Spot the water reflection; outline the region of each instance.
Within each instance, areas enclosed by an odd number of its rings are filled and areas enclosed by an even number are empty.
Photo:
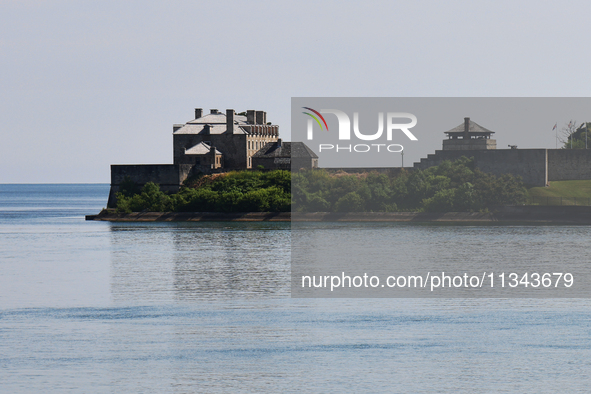
[[[424,275],[435,272],[488,278],[492,272],[498,280],[499,273],[518,273],[520,278],[526,273],[542,273],[569,272],[575,276],[575,287],[503,287],[465,286],[442,293],[434,293],[429,288],[403,289],[409,293],[399,295],[387,288],[351,288],[351,293],[338,294],[326,288],[321,296],[422,297],[588,297],[591,292],[591,278],[587,265],[587,243],[591,230],[590,226],[430,226],[383,224],[309,224],[294,228],[288,223],[215,223],[115,223],[110,225],[111,243],[111,298],[117,302],[165,302],[266,297],[290,297],[290,286],[301,282],[301,275],[324,275],[343,272],[359,275],[366,273],[384,278],[390,275]],[[292,288],[291,293],[296,295],[301,288]],[[290,267],[292,257],[295,265]]]
[[[290,223],[151,223],[147,224],[133,223],[129,224],[113,223],[111,227],[111,291],[113,302],[180,301],[200,299],[223,299],[240,297],[275,296],[284,297],[289,296],[290,260]]]

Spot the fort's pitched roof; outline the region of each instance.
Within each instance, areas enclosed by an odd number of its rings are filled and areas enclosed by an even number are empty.
[[[185,155],[201,155],[208,154],[210,151],[211,147],[203,142],[201,142],[190,148],[185,151]],[[216,149],[216,154],[223,154],[218,150]]]
[[[493,134],[494,132],[487,129],[474,122],[471,120],[469,120],[469,133],[482,133]],[[464,133],[465,126],[464,122],[456,127],[444,132],[445,133],[447,134],[452,133]]]
[[[201,117],[193,120],[187,123],[188,124],[226,124],[226,115],[221,113],[215,114],[208,114]],[[246,124],[246,120],[247,120],[246,116],[240,115],[234,115],[234,124]]]
[[[225,119],[223,123],[193,123],[189,122],[182,127],[175,131],[174,134],[221,134],[225,133],[227,129]],[[235,121],[234,126],[234,134],[248,134],[248,132],[242,128]]]
[[[226,124],[226,115],[221,113],[210,113],[188,122],[174,132],[173,134],[221,134],[225,133],[227,129]],[[234,115],[234,134],[248,134],[250,133],[240,126],[244,125],[249,125],[247,122],[247,117],[242,115]]]
[[[282,142],[279,147],[277,142],[266,143],[258,152],[253,155],[253,158],[257,157],[268,158],[270,157],[275,158],[319,158],[311,149],[301,142]]]

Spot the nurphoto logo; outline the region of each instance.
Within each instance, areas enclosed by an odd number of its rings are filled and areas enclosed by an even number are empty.
[[[410,129],[417,125],[417,117],[411,113],[397,112],[387,112],[385,117],[383,112],[378,112],[378,130],[374,133],[362,133],[359,126],[359,112],[353,112],[353,134],[356,139],[364,141],[375,141],[381,139],[384,133],[384,123],[386,123],[386,141],[393,141],[393,136],[395,131],[400,131],[413,142],[418,140]],[[328,124],[325,118],[322,114],[332,114],[336,116],[338,123],[338,141],[345,141],[351,140],[351,124],[350,117],[343,111],[335,109],[322,109],[318,111],[309,107],[301,107],[307,111],[302,113],[309,117],[307,120],[307,140],[314,140],[314,124],[316,123],[321,131],[329,131]],[[331,144],[321,143],[319,146],[318,152],[327,151],[341,152],[340,151],[363,153],[373,151],[379,152],[384,151],[395,153],[399,153],[403,151],[403,146],[399,144],[392,144],[380,143],[347,145]],[[403,119],[410,120],[410,122],[399,123]]]

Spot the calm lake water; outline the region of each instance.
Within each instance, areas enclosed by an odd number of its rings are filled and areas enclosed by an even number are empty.
[[[106,203],[109,185],[0,185],[0,393],[57,392],[146,392],[161,393],[309,392],[490,393],[588,392],[591,385],[591,302],[581,299],[290,299],[290,224],[280,223],[123,223],[84,222],[84,215],[98,212]],[[517,227],[471,227],[405,226],[400,230],[425,239],[443,236],[450,249],[470,256],[472,244],[459,241],[465,237],[508,237],[517,241],[514,248],[543,248],[540,238],[577,246],[552,252],[564,259],[590,259],[580,240],[591,240],[591,226]]]

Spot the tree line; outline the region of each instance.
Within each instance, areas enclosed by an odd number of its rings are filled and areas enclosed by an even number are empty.
[[[502,205],[524,204],[526,200],[527,192],[520,178],[509,174],[500,176],[485,173],[474,167],[474,160],[463,157],[454,162],[445,161],[438,165],[424,170],[404,171],[394,177],[372,172],[360,176],[350,175],[332,175],[325,171],[309,171],[292,174],[293,210],[304,212],[387,212],[406,211],[421,212],[486,211]]]
[[[148,183],[141,190],[129,180],[120,185],[120,191],[117,195],[117,211],[122,212],[157,211],[198,212],[284,212],[288,211],[311,212],[382,212],[413,211],[417,212],[487,211],[497,206],[521,204],[525,203],[527,192],[520,178],[509,174],[497,176],[483,172],[474,167],[474,160],[464,157],[454,162],[446,161],[436,166],[424,170],[404,171],[394,176],[373,172],[358,174],[332,174],[325,170],[319,169],[291,173],[285,170],[263,171],[235,171],[223,174],[197,176],[188,180],[177,194],[165,194],[155,183]]]

